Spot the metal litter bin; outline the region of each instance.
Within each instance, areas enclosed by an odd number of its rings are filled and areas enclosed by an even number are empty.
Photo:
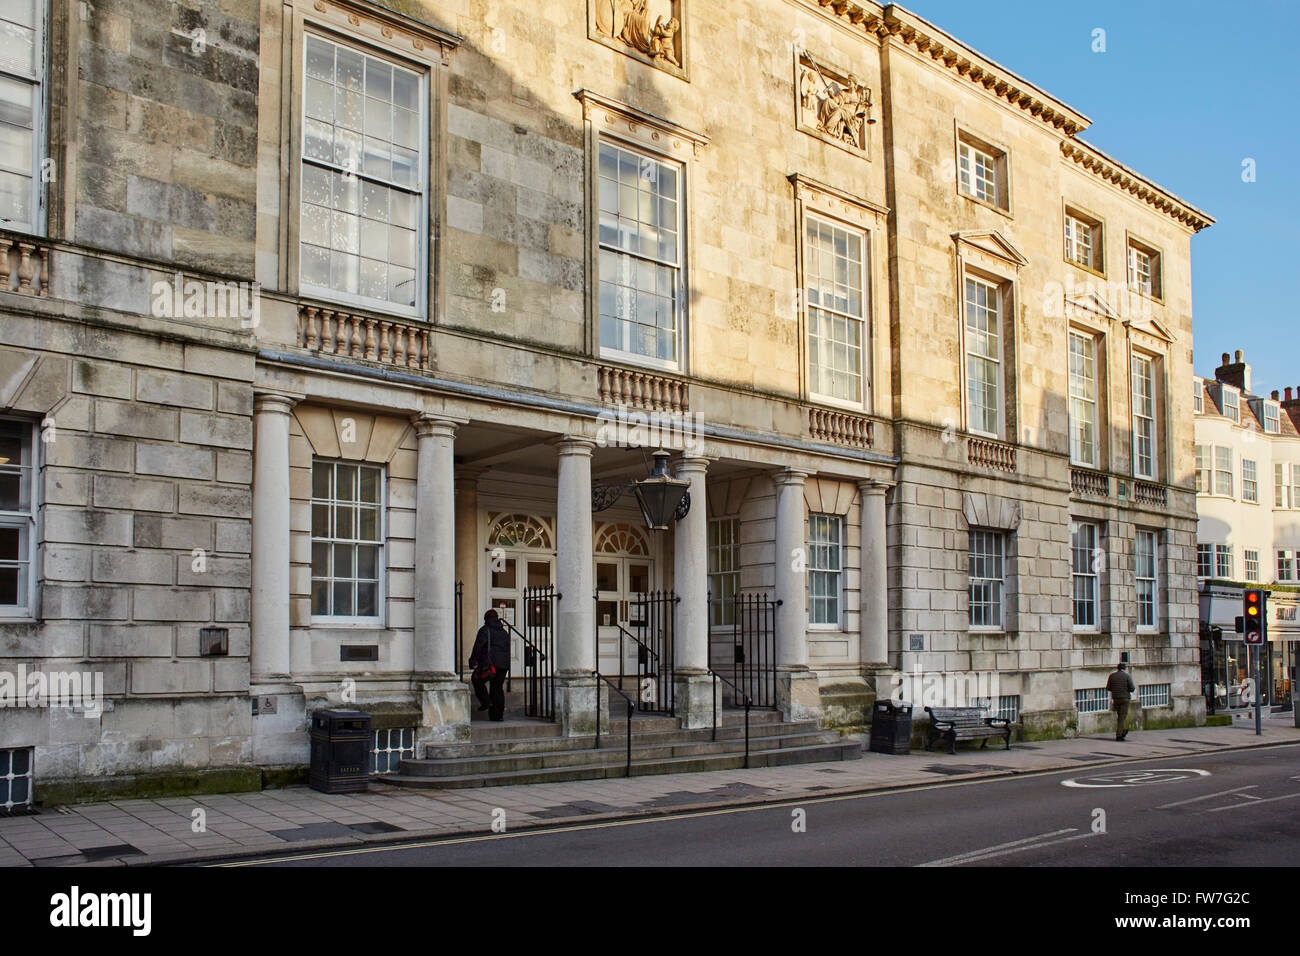
[[[874,703],[869,742],[869,750],[874,752],[901,755],[910,753],[910,741],[912,726],[912,705],[907,702],[894,703],[891,699]]]
[[[368,768],[370,748],[370,715],[359,711],[343,709],[323,709],[313,712],[311,730],[311,756],[309,782],[313,789],[326,793],[344,793],[367,790],[369,776]]]

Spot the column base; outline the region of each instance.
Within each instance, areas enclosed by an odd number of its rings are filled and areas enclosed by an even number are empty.
[[[421,709],[421,722],[417,732],[417,755],[422,754],[425,745],[470,740],[470,721],[471,693],[469,685],[454,677],[445,677],[419,683],[418,699]]]
[[[777,706],[786,721],[821,720],[822,710],[819,680],[813,672],[806,670],[778,671],[776,678]]]
[[[706,674],[686,674],[676,673],[674,681],[674,704],[675,714],[680,720],[683,729],[712,728],[714,715],[714,679]],[[723,686],[718,688],[718,713],[721,714]]]
[[[593,676],[577,676],[567,677],[557,676],[555,680],[555,698],[556,720],[561,724],[561,731],[564,736],[594,736],[597,731],[597,715],[599,712],[600,726],[604,731],[610,728],[607,693],[602,681]]]

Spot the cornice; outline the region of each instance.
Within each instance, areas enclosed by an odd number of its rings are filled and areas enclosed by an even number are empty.
[[[1060,148],[1064,156],[1100,178],[1128,192],[1197,232],[1213,224],[1215,220],[1207,214],[1185,202],[1139,174],[1123,165],[1081,139],[1071,138],[1062,141]]]
[[[852,0],[801,0],[805,5],[882,41],[893,40],[933,60],[936,64],[1000,100],[1020,109],[1034,119],[1071,137],[1091,125],[1090,119],[1012,72],[968,47],[938,28],[896,4],[857,3]]]
[[[388,43],[399,37],[409,41],[413,49],[423,52],[429,44],[436,48],[444,64],[448,62],[449,54],[463,43],[461,37],[371,0],[313,0],[311,6],[317,13],[324,14],[334,12],[344,16],[352,27],[366,26],[376,30]]]

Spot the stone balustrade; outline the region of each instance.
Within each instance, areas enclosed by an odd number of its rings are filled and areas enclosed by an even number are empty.
[[[1011,472],[1016,471],[1016,446],[1004,442],[968,436],[967,441],[967,450],[968,462],[973,465]]]
[[[1134,487],[1134,498],[1138,503],[1163,507],[1167,506],[1167,490],[1163,485],[1135,480]]]
[[[872,422],[863,416],[821,408],[809,408],[809,431],[811,439],[860,448],[871,448],[873,443]]]
[[[412,322],[351,313],[346,311],[303,304],[299,309],[298,328],[298,346],[323,354],[367,360],[401,367],[425,369],[430,367],[430,344],[429,331]]]
[[[687,383],[645,372],[602,365],[599,369],[599,399],[606,404],[623,405],[654,411],[684,413],[689,411],[689,395]]]
[[[20,237],[15,234],[0,234],[0,291],[9,291],[43,297],[47,295],[49,284],[50,246],[32,237]]]
[[[1075,496],[1106,498],[1110,496],[1110,480],[1109,476],[1101,472],[1071,467],[1070,474],[1071,491]]]

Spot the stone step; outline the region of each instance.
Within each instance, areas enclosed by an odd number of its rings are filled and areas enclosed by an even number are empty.
[[[425,759],[445,759],[513,753],[539,752],[583,748],[575,742],[581,738],[565,738],[558,733],[558,724],[528,720],[518,732],[497,731],[492,737],[488,728],[472,727],[470,742],[427,745],[424,754]],[[713,741],[713,728],[686,729],[643,730],[641,720],[634,720],[633,731],[634,746],[702,742]],[[775,735],[814,732],[820,730],[816,722],[766,722],[751,725],[750,734],[752,740]],[[625,748],[625,722],[616,722],[614,728],[602,730],[601,748]],[[742,720],[720,726],[717,731],[717,740],[744,741],[744,725]],[[523,731],[528,728],[547,728],[545,738],[540,735],[531,736]],[[505,722],[489,726],[494,730],[515,725]]]
[[[549,738],[561,736],[561,727],[557,722],[508,717],[503,722],[474,723],[470,728],[471,742],[483,742],[499,740]]]
[[[411,788],[456,789],[625,777],[624,763],[609,763],[592,763],[513,771],[465,774],[439,777],[392,774],[382,778],[384,783]],[[859,759],[862,755],[862,741],[858,739],[843,739],[838,742],[751,751],[750,768]],[[744,751],[633,761],[632,776],[641,776],[683,772],[699,772],[741,769],[744,765]]]
[[[621,746],[603,746],[598,749],[591,746],[572,747],[568,749],[427,758],[423,760],[403,760],[399,769],[402,774],[412,776],[450,776],[466,774],[504,772],[586,764],[609,764],[625,762],[626,745],[625,740]],[[633,761],[641,761],[714,754],[743,753],[743,742],[732,739],[673,742],[644,745],[633,735]],[[813,731],[804,733],[752,738],[750,744],[751,752],[837,743],[842,739],[835,731]]]

